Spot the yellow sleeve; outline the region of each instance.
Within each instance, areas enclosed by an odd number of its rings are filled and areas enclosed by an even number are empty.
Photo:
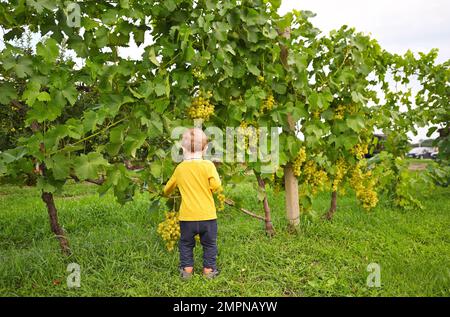
[[[214,163],[211,163],[210,173],[209,178],[209,182],[211,191],[214,192],[218,190],[221,186],[221,181]]]
[[[164,196],[166,196],[170,194],[176,187],[177,185],[176,178],[176,174],[175,171],[165,186],[163,190]]]

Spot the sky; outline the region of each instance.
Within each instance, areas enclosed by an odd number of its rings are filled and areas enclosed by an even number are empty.
[[[403,53],[410,49],[414,52],[427,52],[432,48],[439,48],[438,62],[442,62],[450,59],[450,0],[444,0],[338,0],[302,0],[298,1],[292,0],[283,0],[278,13],[283,14],[293,9],[302,10],[310,10],[318,15],[311,20],[316,27],[326,33],[345,24],[365,33],[370,34],[373,38],[377,39],[382,47],[389,51],[397,53]]]
[[[285,14],[293,9],[300,10],[308,10],[318,14],[310,21],[325,34],[334,29],[338,29],[345,24],[367,34],[378,40],[383,48],[393,53],[403,54],[409,49],[415,53],[420,52],[427,52],[433,48],[439,48],[437,62],[441,63],[450,59],[450,0],[444,0],[338,0],[283,0],[278,13]],[[416,142],[427,138],[426,133],[429,128],[418,128],[418,135],[408,134],[411,141]],[[431,137],[438,137],[435,132]]]

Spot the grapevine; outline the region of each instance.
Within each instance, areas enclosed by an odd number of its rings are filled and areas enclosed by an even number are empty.
[[[280,165],[290,178],[294,173],[302,183],[316,190],[328,180],[326,168],[335,163],[337,151],[349,166],[337,166],[332,185],[335,190],[350,173],[358,194],[369,208],[377,203],[374,181],[359,169],[352,170],[355,159],[362,160],[368,151],[367,140],[361,140],[364,133],[372,134],[374,126],[389,132],[386,149],[396,157],[404,154],[407,141],[406,131],[417,123],[448,126],[448,63],[437,64],[435,51],[415,57],[412,53],[402,56],[385,51],[376,41],[352,28],[344,27],[323,37],[310,21],[307,14],[295,11],[281,17],[277,12],[279,1],[209,1],[207,6],[200,2],[166,1],[164,5],[149,6],[142,1],[122,1],[101,7],[94,1],[83,1],[82,25],[67,32],[61,21],[60,1],[26,1],[26,10],[23,1],[0,1],[0,25],[5,32],[0,57],[0,116],[0,176],[4,182],[33,179],[43,194],[53,230],[63,249],[67,248],[64,232],[58,222],[53,193],[63,190],[68,180],[89,181],[102,186],[101,193],[111,190],[120,203],[132,200],[139,183],[160,184],[175,165],[168,154],[170,150],[170,130],[187,118],[209,120],[220,105],[220,119],[215,122],[222,129],[241,121],[240,133],[245,139],[247,149],[257,145],[257,132],[242,120],[258,119],[251,125],[278,127],[287,133],[301,131],[309,153],[320,153],[321,160],[306,162],[306,154],[297,155],[292,166],[287,162],[295,155],[289,142],[282,143]],[[408,89],[392,91],[387,79],[407,85],[411,76],[417,77],[423,89],[414,97]],[[44,36],[35,35],[39,43],[24,51],[18,44],[24,30],[38,30],[41,24]],[[128,47],[131,36],[144,50],[143,58],[132,61],[119,52],[118,47]],[[151,172],[138,173],[121,163],[135,159],[152,165]],[[299,208],[289,203],[287,215],[296,224]],[[289,181],[286,185],[286,192],[298,194],[298,183]],[[64,50],[73,51],[73,60],[64,58]],[[440,152],[440,157],[448,153],[447,140]],[[274,179],[276,184],[283,184],[283,173]],[[393,166],[398,182],[402,180],[399,169]],[[248,14],[246,19],[234,18],[239,12]],[[260,163],[249,162],[248,167],[259,169]],[[386,100],[379,100],[378,84]],[[358,137],[362,143],[348,149]],[[397,196],[408,188],[397,187]],[[409,112],[399,111],[406,102]],[[145,34],[154,40],[144,44]],[[79,68],[74,60],[86,60]],[[415,100],[415,108],[408,104],[408,99]]]

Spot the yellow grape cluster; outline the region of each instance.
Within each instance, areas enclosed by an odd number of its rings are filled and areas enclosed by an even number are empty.
[[[192,119],[202,119],[206,121],[210,119],[208,118],[213,114],[215,109],[214,105],[211,104],[209,100],[213,93],[209,92],[205,96],[199,95],[201,96],[194,97],[191,104],[187,110],[187,112],[188,116]]]
[[[377,205],[378,201],[377,193],[374,189],[376,181],[374,178],[371,178],[371,171],[363,172],[363,163],[359,161],[353,170],[350,180],[350,184],[355,191],[357,196],[358,200],[362,202],[364,208],[368,210],[375,207]]]
[[[305,163],[303,167],[304,182],[310,186],[312,194],[313,194],[317,193],[318,189],[322,188],[328,180],[328,176],[326,172],[319,167],[314,161],[310,160]]]
[[[293,171],[295,176],[298,177],[301,175],[301,168],[302,164],[306,161],[306,148],[304,147],[302,147],[299,151],[296,157],[293,162]]]
[[[165,216],[165,220],[158,225],[157,232],[166,243],[166,247],[168,251],[172,251],[180,237],[180,228],[178,216],[178,213],[174,211],[168,211]]]
[[[368,144],[366,143],[362,144],[357,144],[350,150],[353,155],[358,159],[361,159],[365,157],[365,156],[368,152]]]
[[[284,190],[284,175],[278,176],[276,171],[274,173],[270,175],[269,180],[273,189],[274,193],[278,194],[279,193]]]
[[[357,104],[351,104],[346,106],[346,110],[349,114],[353,114],[357,112],[358,111],[358,107]]]
[[[283,178],[275,177],[273,183],[273,187],[274,193],[278,194],[278,193],[282,191],[284,183],[284,179]]]
[[[217,210],[219,211],[223,211],[225,207],[225,200],[226,198],[223,192],[223,188],[221,186],[217,191],[217,195],[218,203]]]
[[[199,80],[203,80],[207,78],[206,77],[204,73],[202,72],[197,68],[196,68],[192,70],[192,75]]]
[[[334,192],[338,190],[338,187],[340,183],[341,183],[347,172],[348,168],[348,167],[344,159],[342,159],[342,158],[338,160],[336,164],[336,173],[334,177],[332,185],[332,189]]]
[[[243,121],[240,125],[237,130],[238,135],[242,136],[244,137],[245,149],[249,149],[249,147],[255,148],[257,146],[258,140],[258,132],[256,127],[255,126],[251,126],[245,121]]]
[[[267,110],[269,111],[273,109],[275,102],[274,96],[271,92],[268,97],[266,99],[261,106],[260,111],[260,113],[262,113]]]
[[[344,117],[346,107],[343,105],[339,105],[335,110],[334,118],[337,119],[342,120]]]
[[[319,119],[321,115],[321,112],[319,111],[316,111],[312,112],[312,117],[315,119]]]

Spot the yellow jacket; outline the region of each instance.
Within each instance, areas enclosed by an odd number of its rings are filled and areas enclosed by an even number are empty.
[[[221,185],[220,179],[214,164],[210,160],[196,159],[185,160],[177,166],[173,174],[167,183],[164,189],[164,195],[169,195],[177,186],[181,194],[182,200],[179,213],[179,221],[199,221],[217,219],[216,210],[212,193],[216,191]]]

